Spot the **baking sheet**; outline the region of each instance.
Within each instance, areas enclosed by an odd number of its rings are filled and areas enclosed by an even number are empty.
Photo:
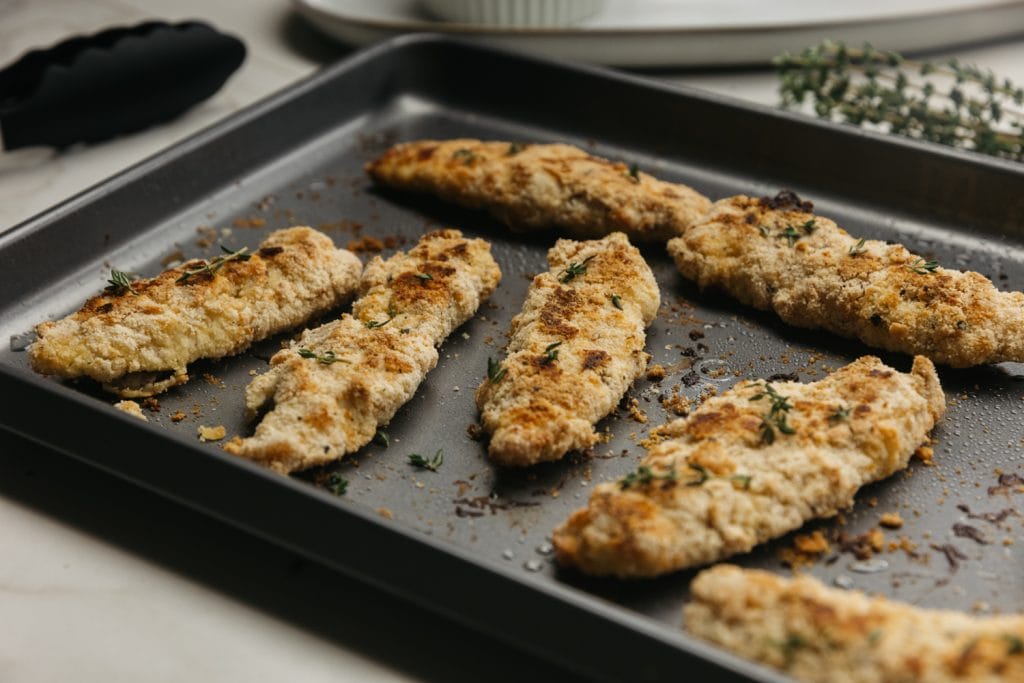
[[[807,382],[871,350],[824,333],[799,330],[683,281],[659,246],[643,249],[662,288],[663,307],[648,334],[648,352],[669,371],[663,381],[639,380],[615,415],[601,423],[610,441],[564,462],[505,472],[487,463],[484,445],[466,433],[476,417],[473,395],[491,357],[500,357],[508,326],[555,235],[516,236],[485,216],[425,198],[373,188],[361,167],[396,141],[461,136],[528,141],[567,141],[669,180],[685,182],[714,198],[795,189],[853,234],[896,241],[945,265],[979,270],[1003,289],[1024,289],[1024,245],[1017,217],[1024,213],[1024,175],[1019,166],[865,133],[598,70],[558,65],[432,38],[405,38],[355,56],[0,237],[0,333],[12,341],[0,353],[0,424],[319,559],[598,678],[665,680],[684,670],[725,680],[776,680],[777,676],[684,636],[680,612],[693,571],[645,582],[593,581],[554,566],[548,535],[571,511],[584,504],[593,486],[633,470],[645,452],[638,442],[673,414],[662,404],[678,395],[693,402],[747,377],[793,376]],[[66,314],[104,286],[111,267],[152,277],[172,258],[209,257],[225,247],[255,246],[272,230],[295,224],[318,226],[342,246],[374,246],[368,237],[406,247],[426,230],[450,225],[490,241],[505,277],[492,299],[442,346],[439,365],[388,427],[390,446],[370,445],[338,466],[292,478],[279,477],[197,441],[198,425],[225,425],[229,435],[250,433],[243,416],[243,388],[289,334],[265,341],[238,357],[195,364],[189,385],[161,396],[146,425],[108,407],[113,401],[85,382],[67,386],[31,375],[22,350],[34,323]],[[907,472],[864,489],[843,519],[807,525],[832,539],[832,550],[805,570],[829,581],[925,606],[986,612],[1024,610],[1024,494],[1016,492],[1013,475],[1024,476],[1024,365],[1008,364],[970,370],[939,370],[951,406],[935,435],[934,467],[915,462]],[[887,512],[899,512],[904,528],[885,531],[885,550],[857,557],[858,541]],[[779,555],[793,543],[792,534],[734,561],[788,574]],[[431,454],[444,449],[444,464],[437,473],[410,468],[409,453]],[[332,470],[350,480],[346,495],[337,497],[316,485]],[[906,371],[909,357],[883,354],[884,360]],[[627,407],[634,398],[645,424]]]

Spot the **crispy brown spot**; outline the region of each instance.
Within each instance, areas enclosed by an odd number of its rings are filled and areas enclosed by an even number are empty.
[[[539,316],[544,331],[550,334],[559,336],[565,339],[570,339],[576,336],[579,329],[566,323],[580,307],[580,299],[575,290],[570,288],[558,287],[552,293],[541,309]]]
[[[266,258],[275,256],[283,252],[284,248],[280,246],[272,246],[268,247],[263,247],[258,250],[258,254],[262,257]]]
[[[695,438],[706,438],[722,431],[725,426],[737,416],[737,410],[733,404],[727,403],[722,406],[721,411],[711,411],[699,413],[692,416],[686,426],[686,433]]]
[[[592,370],[602,366],[608,364],[610,357],[608,353],[602,350],[588,350],[584,352],[583,369],[588,370]]]
[[[873,369],[869,371],[869,376],[883,378],[888,378],[892,376],[892,370],[887,370]]]
[[[435,152],[438,146],[434,145],[432,146],[424,146],[418,149],[416,153],[416,158],[420,161],[425,161],[431,158]]]

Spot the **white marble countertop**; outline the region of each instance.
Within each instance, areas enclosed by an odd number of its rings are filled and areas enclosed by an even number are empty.
[[[286,551],[188,510],[61,455],[54,454],[8,434],[0,433],[0,674],[1,681],[150,681],[211,680],[391,681],[548,680],[557,676],[548,664],[517,654],[513,657],[500,643],[417,609]],[[310,30],[281,0],[224,1],[170,0],[8,0],[0,5],[0,64],[6,64],[31,47],[48,45],[68,35],[154,18],[171,19],[201,18],[244,39],[250,52],[244,65],[221,92],[172,123],[93,147],[76,148],[60,153],[36,148],[0,155],[0,232],[301,77],[347,52]],[[663,74],[658,77],[769,104],[775,101],[775,80],[770,71]],[[986,66],[1019,82],[1024,81],[1024,39],[956,51],[963,60]],[[558,671],[559,681],[574,678]]]

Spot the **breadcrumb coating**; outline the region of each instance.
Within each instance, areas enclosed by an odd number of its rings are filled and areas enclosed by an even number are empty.
[[[413,249],[384,260],[377,256],[367,266],[360,284],[361,297],[353,306],[353,314],[303,333],[299,339],[272,357],[270,370],[252,381],[246,391],[246,406],[252,418],[267,408],[252,437],[232,439],[225,446],[226,451],[259,462],[283,474],[329,463],[364,446],[415,393],[421,382],[438,361],[437,347],[456,328],[471,317],[499,283],[500,271],[485,240],[467,239],[454,229],[427,233]]]
[[[274,232],[245,260],[229,259],[213,272],[195,274],[182,281],[182,276],[207,264],[194,259],[151,279],[134,280],[129,287],[105,291],[87,301],[79,311],[59,321],[37,325],[38,340],[28,348],[30,363],[35,371],[64,378],[89,377],[104,384],[104,388],[123,397],[146,397],[188,381],[187,366],[197,360],[218,358],[239,353],[254,342],[299,325],[315,315],[342,305],[354,292],[362,269],[359,259],[345,249],[337,249],[329,237],[308,227],[294,227]]]
[[[730,565],[720,565],[701,572],[691,584],[691,601],[684,609],[686,631],[741,655],[773,667],[807,683],[1005,683],[1024,680],[1024,615],[979,617],[952,611],[926,609],[826,586],[810,575],[787,579],[763,571],[743,569]]]
[[[810,519],[831,516],[852,505],[856,490],[902,469],[945,410],[944,396],[931,361],[918,356],[910,373],[900,373],[873,357],[863,357],[815,383],[743,381],[722,395],[710,399],[688,417],[672,422],[662,430],[671,438],[653,447],[639,469],[631,477],[594,487],[588,506],[576,512],[552,534],[559,562],[590,574],[623,577],[649,577],[718,561],[794,530]]]
[[[429,193],[468,208],[484,209],[516,231],[546,230],[556,226],[581,239],[599,238],[615,231],[625,232],[633,242],[661,242],[680,234],[709,208],[711,201],[688,186],[662,181],[623,163],[599,158],[567,144],[524,144],[461,139],[441,141],[427,140],[398,144],[365,168],[375,182],[403,189]]]
[[[661,300],[653,274],[639,252],[622,233],[614,233],[600,240],[581,242],[560,239],[547,255],[551,270],[534,278],[521,312],[512,320],[508,353],[495,377],[483,380],[476,394],[482,425],[491,435],[488,452],[494,462],[508,466],[523,466],[559,459],[569,451],[589,448],[599,439],[593,425],[613,410],[634,380],[644,373],[649,356],[644,351],[646,326],[653,321]]]
[[[813,214],[810,205],[789,192],[773,198],[733,197],[716,202],[706,216],[683,235],[668,242],[668,249],[681,273],[702,287],[720,288],[746,305],[775,312],[785,322],[800,327],[825,329],[881,349],[923,355],[937,363],[963,367],[1006,361],[1024,361],[1024,292],[1000,292],[982,274],[948,269],[908,251],[905,247],[876,240],[858,240],[826,218]]]

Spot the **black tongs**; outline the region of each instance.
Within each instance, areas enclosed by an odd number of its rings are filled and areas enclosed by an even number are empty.
[[[46,49],[30,51],[0,72],[0,139],[4,150],[36,145],[62,148],[78,143],[90,143],[137,131],[175,117],[215,93],[244,60],[247,49],[239,39],[222,34],[202,22],[173,23],[151,22],[131,27],[109,29],[93,35],[71,38]]]

